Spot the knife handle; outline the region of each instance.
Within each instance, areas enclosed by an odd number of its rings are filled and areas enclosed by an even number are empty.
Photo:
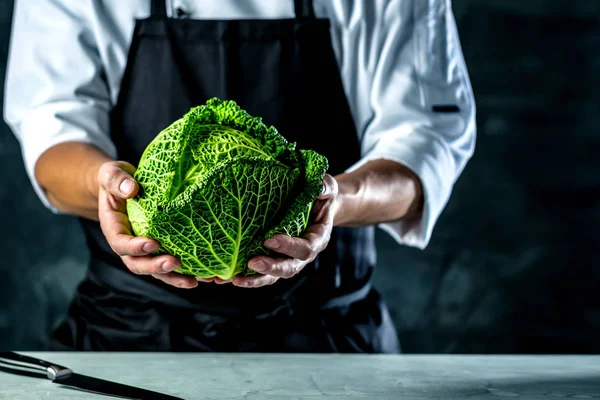
[[[45,372],[49,380],[53,380],[71,375],[73,371],[68,368],[39,359],[27,356],[12,352],[0,352],[0,362],[13,366],[33,370]]]

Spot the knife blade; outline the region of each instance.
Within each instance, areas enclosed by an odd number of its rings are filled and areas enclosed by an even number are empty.
[[[4,368],[1,370],[27,371],[29,372],[34,371],[45,376],[54,383],[94,393],[130,399],[141,400],[183,400],[181,398],[119,383],[104,380],[76,373],[69,368],[54,363],[39,359],[8,351],[9,352],[0,352],[0,363]]]

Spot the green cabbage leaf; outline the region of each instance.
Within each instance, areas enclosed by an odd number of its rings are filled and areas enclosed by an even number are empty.
[[[182,262],[176,272],[202,278],[218,277],[222,279],[230,279],[237,275],[250,275],[255,273],[247,267],[248,260],[256,255],[273,254],[261,244],[275,232],[299,237],[306,228],[313,202],[322,190],[322,180],[328,168],[328,159],[312,150],[296,149],[296,143],[287,141],[274,127],[265,125],[260,118],[251,116],[233,101],[213,98],[204,105],[197,106],[157,135],[144,151],[134,176],[141,189],[134,198],[127,200],[127,211],[134,235],[154,238],[162,245],[155,254],[172,254]]]

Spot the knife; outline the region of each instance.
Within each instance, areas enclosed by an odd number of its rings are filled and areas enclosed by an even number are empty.
[[[54,383],[100,394],[130,399],[143,400],[184,400],[180,398],[148,390],[78,374],[67,368],[54,363],[12,352],[0,352],[0,366],[5,367],[1,370],[24,371],[33,371],[38,372],[41,377],[42,373]]]

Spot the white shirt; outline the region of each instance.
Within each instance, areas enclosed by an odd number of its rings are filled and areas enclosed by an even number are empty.
[[[421,248],[426,247],[437,219],[448,201],[454,184],[474,151],[476,132],[474,99],[458,36],[450,0],[314,0],[315,14],[330,19],[332,39],[345,90],[361,141],[363,157],[351,170],[372,159],[385,158],[404,164],[417,174],[423,184],[425,201],[423,217],[416,221],[402,220],[379,225],[400,243]],[[109,135],[109,112],[116,102],[136,19],[146,18],[150,12],[150,0],[16,0],[14,12],[5,89],[4,119],[19,140],[28,174],[37,193],[44,204],[56,213],[61,212],[51,204],[35,179],[34,167],[41,154],[52,146],[65,141],[90,142],[115,158],[116,152]],[[185,18],[200,19],[274,19],[294,17],[293,0],[167,0],[168,13],[175,18],[178,7],[186,11]],[[457,105],[461,112],[441,113],[432,111],[433,105]]]

